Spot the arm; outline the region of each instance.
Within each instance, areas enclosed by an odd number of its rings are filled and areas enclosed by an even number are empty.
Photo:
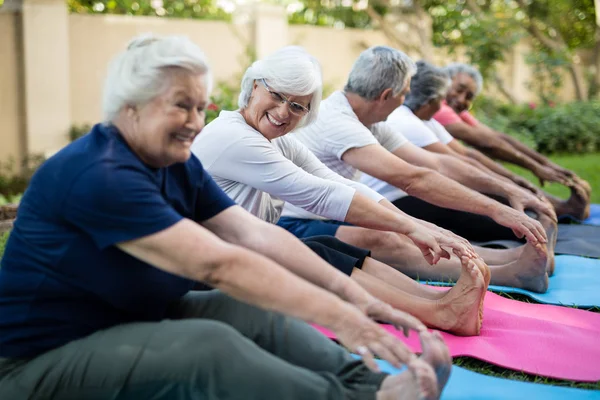
[[[452,140],[446,145],[440,143],[436,143],[436,147],[430,149],[430,145],[424,148],[437,153],[450,154],[475,168],[477,170],[487,174],[494,179],[504,182],[510,186],[512,191],[519,191],[523,188],[534,194],[541,199],[544,193],[538,188],[527,180],[511,172],[498,163],[492,160],[475,149],[464,147],[458,140]],[[556,219],[555,211],[544,202],[528,199],[529,206],[538,211],[543,212],[548,215],[553,219]],[[513,186],[518,184],[518,187]]]
[[[411,165],[378,145],[370,145],[363,147],[350,149],[344,153],[342,159],[346,162],[364,172],[399,188],[414,196],[441,207],[470,212],[489,216],[501,225],[510,227],[519,238],[525,235],[533,243],[546,240],[544,231],[540,224],[520,212],[505,206],[485,196],[471,190],[452,180],[445,177],[434,171],[424,168]]]
[[[438,258],[431,258],[430,247],[428,243],[423,241],[425,232],[419,233],[419,226],[423,227],[422,221],[413,218],[400,210],[382,196],[365,185],[345,178],[326,167],[317,157],[301,144],[297,142],[297,150],[293,159],[294,163],[307,172],[324,179],[336,182],[355,188],[357,192],[352,202],[347,215],[345,221],[361,227],[394,232],[407,235],[422,251],[427,261],[434,265]],[[469,242],[464,239],[454,235],[441,235],[441,230],[428,227],[428,234],[432,235],[440,246],[452,248],[455,253],[460,256],[475,256],[475,252]],[[372,201],[364,202],[361,195],[365,196]],[[449,253],[442,251],[442,257],[449,257]]]
[[[546,213],[552,213],[548,206],[530,193],[526,192],[509,181],[504,180],[476,168],[451,155],[432,153],[408,143],[395,150],[393,154],[407,162],[416,165],[435,170],[452,179],[478,192],[497,195],[506,198],[515,209],[522,211],[527,207]]]
[[[467,143],[496,158],[518,165],[531,171],[541,180],[546,180],[565,184],[568,182],[551,168],[543,165],[534,159],[520,151],[497,135],[494,131],[482,124],[473,127],[463,122],[458,122],[444,126],[453,136]]]
[[[492,172],[509,179],[516,184],[530,191],[540,197],[544,195],[542,190],[524,178],[512,172],[501,165],[501,164],[494,161],[477,150],[472,148],[465,148],[465,151],[468,157],[480,163],[491,170]]]
[[[203,281],[242,301],[301,319],[310,323],[316,323],[335,331],[344,343],[356,352],[357,346],[367,346],[372,352],[376,352],[379,345],[385,350],[378,353],[391,362],[397,365],[410,361],[414,356],[404,346],[367,317],[356,307],[342,300],[338,297],[298,277],[267,258],[256,253],[225,242],[201,226],[189,220],[183,220],[160,232],[141,238],[116,244],[121,250],[164,271],[195,280]],[[406,320],[411,328],[422,331],[425,327],[409,316]],[[372,362],[370,350],[364,360],[371,368],[378,369]],[[395,309],[387,313],[397,319],[400,314]]]
[[[571,177],[575,174],[573,172],[558,165],[552,162],[547,158],[542,155],[536,151],[530,148],[513,137],[504,133],[496,131],[497,134],[504,140],[509,143],[513,146],[518,150],[529,156],[535,160],[542,165],[550,167],[568,176]]]

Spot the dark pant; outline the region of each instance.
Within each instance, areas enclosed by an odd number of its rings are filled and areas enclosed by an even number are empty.
[[[154,323],[130,323],[103,330],[29,360],[0,359],[0,398],[9,400],[30,399],[187,399],[373,399],[386,374],[370,372],[361,361],[353,360],[349,353],[303,322],[239,302],[214,289],[208,292],[191,292],[170,308],[169,319]]]
[[[350,245],[339,240],[332,236],[321,235],[300,239],[304,243],[322,258],[337,269],[350,276],[354,268],[361,268],[366,258],[370,255],[370,251]]]
[[[495,240],[519,240],[510,229],[497,224],[494,220],[486,216],[443,208],[432,204],[411,196],[407,196],[392,202],[396,207],[408,214],[416,218],[424,220],[449,230],[462,237],[468,240],[481,242]]]

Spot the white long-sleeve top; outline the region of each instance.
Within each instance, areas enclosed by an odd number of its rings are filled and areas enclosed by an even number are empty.
[[[199,159],[218,185],[237,203],[255,216],[272,223],[276,223],[280,216],[284,203],[289,202],[310,215],[314,214],[329,219],[344,220],[356,191],[378,202],[384,197],[360,183],[343,178],[329,169],[322,163],[303,145],[290,134],[270,141],[259,132],[247,124],[242,115],[236,111],[222,111],[218,117],[204,128],[196,138],[192,146],[192,151]]]

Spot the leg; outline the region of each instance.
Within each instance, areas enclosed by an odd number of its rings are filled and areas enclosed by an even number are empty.
[[[519,240],[514,234],[511,229],[504,227],[498,224],[489,217],[481,215],[439,207],[409,195],[392,202],[395,206],[413,217],[427,221],[453,232],[458,235],[463,237],[468,240],[480,241],[501,240]]]
[[[142,323],[128,324],[101,331],[48,352],[25,363],[19,363],[0,379],[0,397],[8,399],[27,398],[62,399],[240,399],[265,399],[269,398],[294,399],[313,398],[318,399],[375,398],[375,388],[357,390],[346,385],[356,376],[379,384],[385,376],[368,372],[356,373],[360,367],[332,343],[326,342],[326,347],[309,348],[314,352],[324,351],[326,357],[335,352],[341,364],[336,366],[338,374],[323,370],[313,371],[293,365],[265,351],[231,327],[220,322],[200,319],[191,319],[183,321],[165,321],[158,323]],[[301,342],[295,346],[307,350]]]
[[[190,292],[170,308],[169,317],[175,319],[196,319],[200,317],[221,322],[231,326],[242,335],[269,353],[293,365],[312,371],[324,371],[340,377],[345,384],[359,384],[375,388],[379,387],[385,375],[372,373],[362,362],[358,362],[351,358],[348,352],[333,343],[310,326],[298,320],[264,310],[236,300],[217,290],[209,292]]]
[[[340,226],[336,233],[336,237],[355,246],[371,249],[374,258],[416,279],[439,281],[457,281],[461,275],[462,267],[459,259],[454,256],[449,260],[442,259],[435,267],[427,264],[418,248],[406,237],[389,232],[374,231],[369,229],[347,226]],[[547,290],[548,277],[546,271],[548,260],[548,256],[540,256],[535,247],[525,243],[521,248],[519,258],[515,260],[510,257],[503,263],[494,264],[489,266],[491,273],[491,284],[509,286],[528,289],[539,292]]]
[[[371,294],[394,307],[410,314],[421,320],[430,327],[449,331],[456,334],[465,336],[478,334],[482,320],[480,307],[482,298],[487,288],[482,275],[475,265],[463,265],[463,272],[455,287],[445,291],[436,290],[427,286],[422,285],[389,266],[367,256],[370,252],[347,244],[331,236],[316,236],[301,240],[327,261],[338,269],[348,274]],[[351,255],[358,257],[354,259]]]
[[[465,259],[463,266],[463,271],[456,285],[448,290],[436,290],[420,284],[408,278],[389,267],[372,259],[367,259],[362,271],[356,268],[351,277],[374,296],[396,308],[411,314],[419,319],[430,327],[448,331],[457,335],[466,336],[479,335],[483,314],[483,298],[486,292],[487,284],[481,271],[473,262]],[[431,299],[425,296],[418,296],[419,291],[426,294],[430,291],[435,292],[437,299]],[[376,276],[388,277],[382,280]]]
[[[218,291],[208,293],[190,292],[171,308],[172,318],[195,318],[200,314],[204,318],[215,319],[232,325],[235,329],[271,354],[304,370],[315,371],[339,379],[346,388],[345,399],[372,398],[374,392],[385,385],[389,387],[400,388],[405,392],[395,399],[415,399],[419,397],[411,393],[429,393],[428,385],[433,381],[427,378],[427,371],[422,369],[409,374],[408,372],[400,374],[402,378],[390,383],[390,377],[382,373],[374,373],[368,370],[362,362],[354,360],[347,351],[338,346],[303,322],[271,312],[265,311],[238,301]],[[440,368],[427,360],[425,362],[427,368]],[[270,395],[265,398],[288,398]],[[360,393],[348,392],[348,388]],[[381,398],[379,391],[376,398]]]

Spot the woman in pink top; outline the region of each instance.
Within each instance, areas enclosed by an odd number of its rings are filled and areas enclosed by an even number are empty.
[[[578,177],[574,172],[559,166],[548,159],[507,134],[496,131],[475,119],[468,111],[473,101],[482,88],[483,82],[481,74],[472,66],[457,63],[445,67],[452,80],[451,86],[446,96],[446,101],[434,118],[439,122],[455,137],[480,150],[493,158],[509,162],[530,170],[538,177],[542,186],[545,181],[560,183],[571,188],[571,197],[566,201],[561,200],[546,193],[540,193],[552,203],[558,216],[570,215],[582,220],[589,216],[591,188],[588,182]]]

